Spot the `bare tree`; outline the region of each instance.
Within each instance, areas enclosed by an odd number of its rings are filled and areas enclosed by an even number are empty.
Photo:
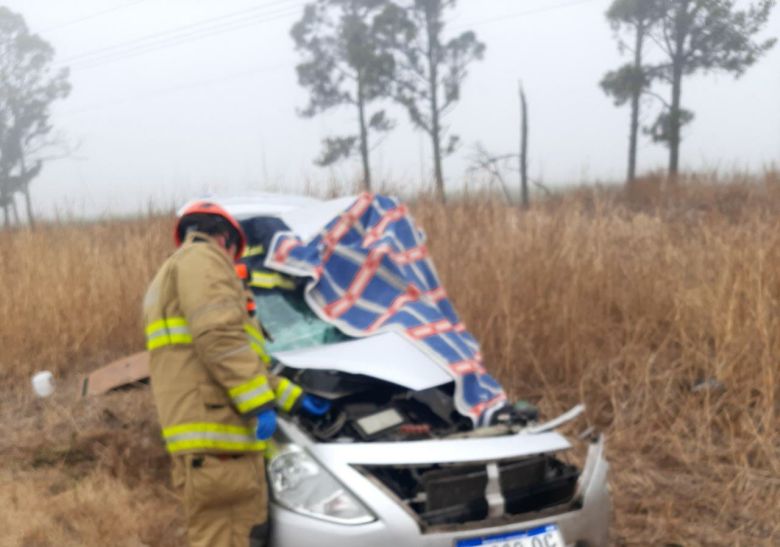
[[[627,181],[632,182],[636,177],[637,153],[640,122],[641,97],[648,92],[652,79],[652,68],[645,63],[644,53],[645,44],[649,37],[650,30],[659,21],[661,14],[660,0],[614,0],[606,15],[618,39],[618,46],[621,52],[628,50],[633,53],[633,61],[622,66],[618,69],[610,72],[602,79],[601,86],[605,93],[612,96],[616,105],[621,106],[631,102]],[[627,43],[624,37],[626,33],[632,36],[633,44]]]
[[[528,182],[528,140],[529,136],[528,111],[528,105],[524,89],[522,83],[519,83],[519,92],[521,117],[520,140],[519,165],[521,192],[521,202],[523,207],[527,209],[530,205],[530,199]]]
[[[394,23],[401,19],[392,13],[399,8],[385,0],[316,0],[306,6],[302,19],[292,27],[291,34],[304,61],[297,66],[299,83],[310,91],[309,105],[300,113],[305,117],[311,117],[338,107],[349,106],[356,108],[358,124],[357,135],[326,138],[323,142],[323,152],[316,162],[319,166],[328,166],[358,153],[362,159],[364,188],[370,191],[372,184],[370,161],[370,134],[388,132],[394,126],[381,108],[370,113],[369,108],[373,103],[390,96],[395,67],[394,58],[389,48],[394,41],[391,36]]]
[[[24,196],[28,222],[33,225],[34,219],[30,194],[30,183],[42,171],[46,150],[58,143],[51,135],[53,127],[50,122],[50,106],[56,100],[67,97],[70,92],[67,69],[56,70],[52,67],[54,48],[40,37],[30,32],[22,16],[11,11],[4,7],[0,7],[0,205],[3,209],[5,226],[10,225],[10,214],[16,209],[14,195],[19,192]]]
[[[518,87],[520,108],[519,137],[519,151],[515,154],[511,153],[496,155],[489,152],[482,144],[478,143],[474,146],[473,153],[470,158],[470,165],[468,169],[470,173],[486,173],[492,183],[498,183],[508,204],[513,201],[504,173],[505,171],[518,172],[520,181],[520,204],[525,209],[530,208],[530,193],[528,171],[529,122],[528,113],[528,104],[522,82],[519,82]]]
[[[468,74],[468,68],[472,62],[482,59],[486,46],[478,40],[474,32],[466,31],[450,39],[444,37],[446,12],[455,8],[456,0],[407,0],[401,13],[405,19],[398,25],[408,30],[397,45],[398,56],[396,81],[396,99],[407,111],[414,126],[430,136],[432,144],[436,191],[442,201],[445,197],[443,166],[443,158],[455,151],[459,140],[443,123],[443,119],[449,114],[461,98],[461,85]]]
[[[654,75],[671,85],[671,98],[667,107],[658,117],[650,132],[654,139],[667,145],[669,149],[669,173],[674,177],[679,171],[681,128],[693,119],[693,113],[682,107],[682,95],[684,78],[700,72],[727,72],[739,77],[776,43],[776,38],[756,42],[755,37],[764,27],[776,2],[772,0],[759,0],[743,10],[736,9],[736,0],[659,0],[662,11],[658,23],[651,28],[650,35],[665,57],[665,62],[654,67]]]
[[[511,164],[516,157],[512,154],[494,155],[487,151],[481,143],[476,143],[473,148],[473,152],[470,158],[470,164],[468,171],[473,174],[480,173],[485,173],[491,183],[497,183],[502,192],[507,203],[512,203],[512,197],[504,173],[505,169],[512,169]]]

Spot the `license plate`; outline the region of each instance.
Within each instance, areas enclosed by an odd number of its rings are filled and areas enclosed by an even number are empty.
[[[548,525],[529,530],[515,532],[492,536],[462,540],[457,542],[456,547],[565,547],[564,539],[559,529],[556,525]]]

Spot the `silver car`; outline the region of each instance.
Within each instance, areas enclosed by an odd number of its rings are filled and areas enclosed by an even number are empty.
[[[287,290],[257,290],[255,296],[259,313],[273,340],[269,347],[276,360],[275,371],[290,378],[310,392],[330,400],[333,407],[323,419],[302,417],[281,419],[267,462],[267,476],[271,489],[272,546],[283,547],[314,545],[321,547],[477,546],[530,547],[596,546],[607,544],[610,506],[603,438],[592,435],[583,467],[570,464],[571,443],[554,429],[581,414],[581,406],[550,422],[539,424],[532,407],[518,408],[501,417],[494,426],[476,429],[453,409],[453,378],[404,337],[391,332],[352,340],[318,317],[306,306],[299,292]],[[260,218],[279,221],[306,240],[351,202],[351,198],[322,202],[308,198],[261,195],[217,200],[239,219]]]

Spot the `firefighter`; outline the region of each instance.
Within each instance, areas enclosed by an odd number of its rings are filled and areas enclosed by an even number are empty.
[[[273,217],[257,217],[246,221],[243,226],[248,243],[247,248],[242,258],[242,262],[248,267],[246,282],[253,289],[260,292],[267,291],[279,291],[286,292],[297,291],[303,287],[294,278],[278,272],[270,270],[265,267],[265,260],[274,235],[280,232],[289,232],[290,228],[281,219]]]
[[[163,265],[151,283],[144,300],[143,310],[150,361],[151,385],[166,447],[172,458],[173,485],[181,494],[188,526],[188,537],[191,547],[261,547],[268,543],[268,500],[263,453],[276,427],[276,410],[292,413],[303,411],[315,416],[324,415],[329,409],[329,401],[302,392],[301,388],[285,378],[269,375],[267,368],[269,361],[262,331],[246,311],[246,294],[233,266],[245,248],[245,236],[238,222],[220,206],[204,200],[188,205],[181,214],[175,229],[175,240],[179,248]]]

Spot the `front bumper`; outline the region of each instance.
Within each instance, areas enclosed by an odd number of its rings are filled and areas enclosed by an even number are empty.
[[[413,443],[395,443],[400,452],[383,445],[321,445],[312,443],[293,426],[285,423],[281,427],[289,440],[304,447],[345,486],[363,502],[378,517],[374,523],[352,526],[335,524],[296,513],[271,503],[272,539],[273,547],[295,547],[312,544],[318,547],[398,547],[402,546],[453,547],[458,540],[492,535],[533,528],[547,524],[555,524],[560,528],[567,545],[600,546],[607,545],[611,506],[607,483],[608,465],[604,457],[604,440],[600,439],[592,443],[578,483],[575,508],[551,516],[525,515],[526,521],[513,516],[511,523],[502,522],[481,528],[472,524],[424,531],[416,519],[394,499],[352,466],[362,464],[399,462],[407,464],[428,461],[447,462],[522,456],[526,453],[540,453],[547,446],[559,450],[568,447],[568,442],[556,433],[461,441],[432,441]],[[445,452],[450,456],[438,460]]]

